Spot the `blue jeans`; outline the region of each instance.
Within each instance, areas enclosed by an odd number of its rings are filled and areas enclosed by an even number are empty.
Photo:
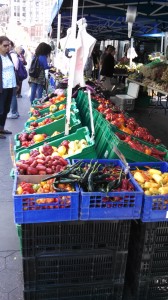
[[[10,113],[13,114],[14,114],[18,113],[18,107],[16,95],[16,88],[13,89],[12,103],[11,101]]]
[[[31,92],[30,99],[31,105],[36,97],[39,99],[42,98],[42,95],[44,87],[43,85],[35,83],[32,82],[31,85]]]

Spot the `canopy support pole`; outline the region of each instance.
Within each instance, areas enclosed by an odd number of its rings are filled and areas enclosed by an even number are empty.
[[[164,36],[162,34],[161,39],[161,53],[163,53],[163,46],[164,40]]]
[[[130,68],[132,64],[132,56],[133,42],[133,38],[131,38],[130,51]]]
[[[59,48],[60,37],[61,25],[61,15],[59,12],[58,16],[57,31],[57,43],[56,48],[57,46],[57,52]]]
[[[75,51],[73,53],[71,52],[70,64],[70,68],[68,82],[67,96],[66,113],[65,133],[65,135],[67,135],[69,134],[70,126],[70,113],[71,103],[72,93],[74,78],[75,69],[76,61],[76,48]],[[72,18],[71,33],[72,45],[74,48],[76,37],[77,17],[78,11],[78,0],[73,0],[73,5]]]

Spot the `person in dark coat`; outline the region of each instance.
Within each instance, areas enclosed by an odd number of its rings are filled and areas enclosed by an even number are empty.
[[[112,85],[111,82],[111,78],[113,77],[115,62],[114,56],[115,54],[115,47],[111,46],[109,46],[107,51],[107,55],[104,58],[103,65],[102,63],[102,68],[100,74],[100,75],[104,76],[104,87],[107,89],[111,89]]]

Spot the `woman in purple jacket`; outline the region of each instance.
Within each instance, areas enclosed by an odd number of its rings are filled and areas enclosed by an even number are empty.
[[[32,105],[33,101],[37,96],[38,99],[42,97],[42,95],[45,85],[46,81],[45,76],[45,70],[52,68],[48,64],[47,58],[49,57],[52,50],[50,45],[47,44],[43,42],[39,44],[35,51],[35,56],[38,57],[40,66],[41,66],[41,70],[39,75],[38,78],[29,77],[29,82],[31,86],[31,90],[30,101]]]

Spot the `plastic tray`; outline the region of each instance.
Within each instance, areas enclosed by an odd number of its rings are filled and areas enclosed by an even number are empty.
[[[48,143],[49,145],[58,147],[61,143],[63,141],[66,139],[70,141],[85,139],[87,140],[88,146],[84,148],[83,148],[81,152],[70,156],[67,158],[80,158],[78,159],[87,158],[96,158],[97,156],[96,151],[95,153],[94,141],[92,141],[89,135],[89,131],[87,127],[82,127],[84,128],[78,128],[76,132],[69,135]],[[30,149],[26,149],[21,151],[16,154],[16,160],[19,160],[22,153],[30,153]],[[37,148],[38,150],[38,147]]]
[[[33,131],[37,134],[44,133],[48,135],[48,137],[44,140],[38,143],[36,143],[26,148],[27,149],[34,149],[46,143],[54,141],[64,136],[65,132],[65,122],[66,118],[65,116],[59,120],[53,122],[49,124],[36,129]],[[81,127],[81,121],[75,117],[77,116],[73,114],[71,114],[70,121],[70,133],[72,133],[76,131],[77,129]],[[25,149],[25,147],[21,147],[21,144],[19,140],[17,140],[16,143],[16,145],[14,147],[15,152],[21,151]],[[56,131],[60,132],[60,134],[56,135],[57,136],[51,137],[51,135]],[[18,133],[15,139],[19,139],[18,138],[19,134]]]
[[[46,256],[40,256],[29,258],[23,259],[24,289],[43,289],[43,285],[47,288],[64,287],[66,290],[66,286],[75,286],[83,284],[109,284],[114,282],[119,283],[123,283],[124,281],[125,269],[127,257],[127,253],[120,253],[113,251],[100,251],[96,252],[96,251],[90,253],[73,251],[72,253],[63,253],[62,255]]]
[[[168,194],[166,195],[162,195],[148,196],[144,194],[143,201],[141,219],[144,222],[151,222],[164,221],[168,221]],[[156,168],[162,171],[163,172],[168,172],[168,163],[164,162],[160,162],[154,163],[148,162],[150,163],[130,163],[130,169],[132,170],[136,168],[136,167],[141,168],[143,169],[145,166],[149,166],[151,168]]]
[[[87,222],[83,221],[70,222],[56,223],[50,223],[28,224],[18,225],[20,228],[19,233],[19,237],[21,241],[22,247],[22,253],[23,257],[30,257],[40,255],[50,255],[56,253],[75,251],[79,250],[84,252],[99,250],[105,250],[109,249],[119,251],[128,251],[128,244],[130,233],[130,221],[91,221]]]
[[[123,286],[123,284],[118,285],[116,284],[104,285],[106,284],[100,284],[96,285],[83,285],[76,287],[73,286],[64,288],[48,289],[49,290],[46,289],[42,291],[38,290],[32,290],[24,291],[24,299],[27,300],[113,300],[122,300]]]
[[[56,221],[54,222],[63,221],[78,220],[79,210],[79,190],[76,184],[75,191],[67,193],[66,192],[60,193],[39,194],[35,194],[17,195],[16,192],[17,186],[19,182],[23,181],[27,182],[38,183],[43,180],[47,176],[41,176],[35,175],[33,176],[19,175],[15,177],[13,193],[14,205],[14,215],[15,223],[19,224],[30,223],[40,223],[51,222]],[[48,204],[36,204],[36,200],[42,198],[54,198],[56,202]],[[68,202],[67,204],[66,199]]]
[[[80,220],[112,220],[119,219],[117,220],[132,219],[138,219],[140,218],[143,194],[142,190],[129,173],[128,176],[135,187],[135,191],[129,192],[112,192],[108,193],[94,192],[90,193],[88,192],[84,192],[81,188],[80,205]],[[98,162],[102,164],[112,164],[116,166],[124,167],[120,160],[104,160],[98,159]],[[110,196],[111,201],[110,201],[104,203],[103,199]],[[90,160],[84,160],[84,164],[86,162],[89,164]],[[96,160],[92,160],[93,164]]]

